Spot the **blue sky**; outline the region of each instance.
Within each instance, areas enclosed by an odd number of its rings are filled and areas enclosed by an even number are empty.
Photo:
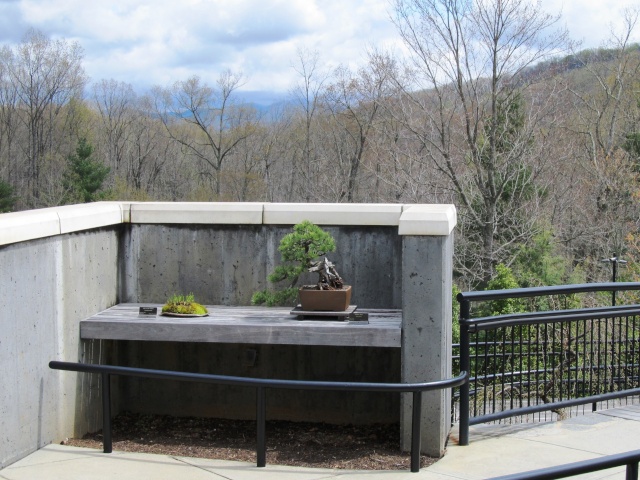
[[[131,84],[139,91],[155,85],[168,85],[196,74],[212,85],[225,68],[245,75],[244,91],[263,91],[285,94],[299,78],[292,67],[297,61],[297,49],[319,50],[323,68],[330,69],[342,63],[354,67],[363,62],[368,47],[374,46],[402,53],[404,48],[389,17],[390,0],[111,0],[0,0],[0,43],[6,45],[18,43],[30,27],[53,37],[79,42],[85,52],[84,67],[91,80],[113,79]],[[611,24],[619,21],[621,7],[637,4],[638,0],[542,0],[543,9],[551,13],[562,12],[562,20],[575,40],[583,40],[585,47],[597,47],[608,35]],[[640,41],[640,25],[634,39]]]

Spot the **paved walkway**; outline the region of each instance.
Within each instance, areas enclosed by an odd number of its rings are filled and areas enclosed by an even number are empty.
[[[605,455],[640,449],[640,406],[629,406],[576,417],[555,423],[472,427],[470,446],[462,447],[455,444],[457,432],[453,431],[446,456],[433,465],[414,474],[408,471],[371,472],[299,468],[269,465],[265,468],[257,468],[255,464],[147,454],[118,453],[106,454],[96,450],[56,445],[50,445],[0,471],[0,480],[100,480],[104,479],[137,480],[151,479],[156,480],[209,480],[222,479],[237,480],[258,479],[262,480],[368,479],[382,480],[401,479],[445,480],[460,479],[475,480],[589,459]],[[587,478],[624,478],[624,468],[619,468],[590,474]]]

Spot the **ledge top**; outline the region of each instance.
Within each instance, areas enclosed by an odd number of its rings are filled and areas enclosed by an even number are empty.
[[[263,224],[270,224],[293,225],[308,220],[319,225],[352,225],[357,226],[361,225],[380,226],[397,226],[402,212],[403,204],[363,204],[341,203],[264,203]]]
[[[451,204],[418,204],[408,206],[404,209],[399,224],[399,235],[445,236],[450,235],[457,223],[457,214],[455,206]]]
[[[123,206],[120,202],[97,202],[97,203],[73,205],[0,214],[0,245],[3,245],[68,233],[119,224],[125,221]]]
[[[98,202],[0,214],[0,245],[8,244],[125,223],[170,224],[294,225],[306,219],[319,225],[388,226],[398,226],[398,235],[449,235],[455,226],[457,221],[455,205],[405,204],[346,204],[324,203],[271,203],[249,202]]]

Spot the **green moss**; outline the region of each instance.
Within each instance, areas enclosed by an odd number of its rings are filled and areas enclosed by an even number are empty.
[[[173,295],[162,308],[162,312],[167,313],[198,315],[203,315],[208,313],[207,309],[202,305],[194,301],[194,294],[190,294],[185,296],[181,295]]]

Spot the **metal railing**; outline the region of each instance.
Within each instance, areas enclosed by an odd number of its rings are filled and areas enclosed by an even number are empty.
[[[640,290],[640,283],[603,283],[488,291],[466,292],[459,294],[457,298],[460,303],[460,348],[459,369],[470,373],[469,382],[460,386],[459,399],[460,445],[467,445],[469,440],[469,426],[519,416],[528,421],[536,414],[551,412],[557,417],[564,415],[563,409],[590,404],[595,412],[597,403],[631,396],[640,395],[640,305],[628,305],[545,311],[475,318],[471,314],[471,302],[596,292],[616,292],[628,290]]]
[[[626,466],[625,480],[638,480],[638,467],[640,460],[640,450],[637,450],[624,453],[611,455],[600,458],[592,459],[559,466],[540,469],[492,478],[488,480],[551,480],[589,473],[622,466]]]
[[[422,392],[458,387],[467,382],[468,376],[466,372],[462,372],[455,378],[423,383],[398,383],[333,382],[265,379],[190,373],[117,366],[101,365],[55,361],[51,361],[48,366],[52,369],[101,374],[103,418],[103,453],[111,453],[112,449],[110,376],[114,375],[195,382],[252,387],[256,389],[256,414],[257,444],[256,448],[257,466],[263,468],[266,464],[266,388],[314,390],[386,392],[412,393],[413,397],[410,464],[412,472],[419,472],[420,468]]]

